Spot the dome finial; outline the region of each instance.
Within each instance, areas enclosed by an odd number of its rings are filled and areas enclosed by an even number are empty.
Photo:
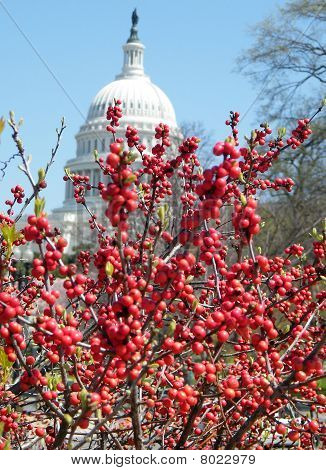
[[[135,8],[132,13],[132,18],[131,16],[132,22],[132,27],[131,27],[129,39],[128,38],[127,43],[134,42],[139,42],[137,26],[139,19],[136,8]]]

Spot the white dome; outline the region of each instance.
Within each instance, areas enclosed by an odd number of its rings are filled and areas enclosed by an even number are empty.
[[[90,125],[91,121],[104,120],[107,108],[114,103],[114,99],[120,99],[122,103],[123,118],[120,121],[133,122],[147,122],[156,125],[161,122],[168,125],[173,128],[177,127],[175,112],[173,107],[169,99],[161,89],[150,81],[149,77],[144,76],[139,76],[127,77],[115,80],[104,87],[99,91],[93,100],[89,109],[87,120]]]
[[[132,16],[132,26],[128,40],[123,46],[124,53],[122,71],[113,81],[102,88],[91,102],[87,117],[76,136],[77,147],[76,156],[65,163],[72,173],[88,176],[93,187],[88,197],[89,201],[93,200],[94,205],[99,204],[98,192],[96,188],[100,179],[100,171],[94,159],[94,149],[102,156],[109,152],[112,135],[106,131],[107,124],[106,113],[109,106],[114,104],[114,99],[120,99],[123,116],[120,120],[120,125],[116,130],[116,137],[124,137],[126,126],[131,125],[139,131],[140,142],[144,144],[149,151],[157,143],[154,136],[154,128],[161,123],[166,124],[170,127],[172,142],[178,145],[182,137],[180,130],[177,123],[174,109],[169,99],[163,91],[151,81],[144,71],[144,53],[145,47],[139,40],[137,30],[138,17],[135,11]],[[74,186],[69,182],[66,186],[65,200],[63,206],[54,211],[54,216],[57,215],[68,224],[64,214],[73,213],[76,209],[74,198]]]

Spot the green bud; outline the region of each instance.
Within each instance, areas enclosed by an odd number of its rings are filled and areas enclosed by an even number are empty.
[[[39,185],[43,180],[44,182],[45,176],[45,172],[44,168],[40,168],[38,171],[38,181]]]
[[[19,152],[23,152],[23,144],[21,140],[22,139],[17,139],[17,145]]]
[[[169,323],[167,327],[166,334],[168,337],[172,337],[174,334],[176,327],[176,322],[173,318]]]
[[[240,195],[240,200],[242,205],[245,206],[247,205],[247,201],[245,195],[243,194]]]
[[[114,267],[111,262],[107,262],[105,266],[105,270],[106,274],[108,277],[112,277],[112,276],[114,272]]]
[[[69,168],[65,167],[64,170],[65,173],[68,178],[71,178],[72,174]]]
[[[3,131],[5,126],[5,120],[2,116],[0,119],[0,135]]]
[[[199,303],[198,299],[195,299],[192,303],[191,307],[193,311],[195,311]]]
[[[73,419],[70,414],[64,414],[64,419],[69,426],[72,424],[73,420]]]
[[[164,206],[160,206],[157,211],[158,216],[162,224],[164,223],[165,215],[165,210]]]
[[[242,171],[239,176],[239,178],[240,182],[245,183],[245,181]]]

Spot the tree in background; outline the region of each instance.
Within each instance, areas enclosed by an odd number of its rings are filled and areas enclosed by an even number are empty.
[[[258,85],[262,86],[255,101],[262,101],[260,115],[266,116],[276,127],[281,121],[289,126],[297,119],[303,116],[302,110],[311,110],[317,107],[321,100],[323,87],[326,79],[325,53],[326,55],[325,35],[326,3],[320,0],[292,0],[279,10],[278,14],[259,23],[253,29],[254,42],[252,47],[246,51],[240,59],[240,69]],[[323,177],[325,170],[323,142],[325,137],[325,117],[321,116],[313,122],[313,138],[299,148],[295,157],[283,155],[269,173],[271,180],[286,175],[291,177],[296,185],[291,193],[279,192],[265,202],[264,210],[267,217],[266,228],[260,240],[262,247],[269,254],[275,254],[280,248],[296,241],[310,230],[322,220],[318,209],[326,204],[326,195],[323,184]]]

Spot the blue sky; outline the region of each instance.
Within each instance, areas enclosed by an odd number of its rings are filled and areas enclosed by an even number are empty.
[[[140,17],[139,36],[145,46],[145,70],[156,84],[164,90],[174,104],[178,121],[202,121],[207,129],[212,130],[216,140],[226,137],[224,122],[230,110],[246,111],[259,92],[245,77],[234,72],[237,57],[241,51],[251,45],[250,27],[276,10],[285,1],[237,0],[230,1],[214,0],[167,0],[160,2],[145,0],[122,0],[118,2],[99,0],[44,1],[4,0],[0,2],[1,71],[0,82],[0,115],[8,116],[8,110],[14,110],[17,118],[24,117],[22,134],[27,152],[32,154],[32,166],[35,172],[47,162],[61,116],[65,116],[68,127],[64,134],[55,164],[51,171],[46,192],[48,210],[60,205],[64,196],[63,169],[66,160],[73,157],[75,152],[74,136],[87,113],[89,104],[99,89],[114,79],[122,65],[122,45],[129,35],[131,11],[136,6]],[[2,2],[61,83],[81,113],[76,110],[1,7]],[[8,198],[11,186],[17,182],[26,183],[23,175],[18,175],[17,163],[13,162],[7,171],[6,176],[0,183],[1,199]],[[14,151],[8,126],[1,137],[0,160],[6,160]],[[242,123],[239,131],[243,134],[255,121],[255,110],[259,105],[259,101]]]

